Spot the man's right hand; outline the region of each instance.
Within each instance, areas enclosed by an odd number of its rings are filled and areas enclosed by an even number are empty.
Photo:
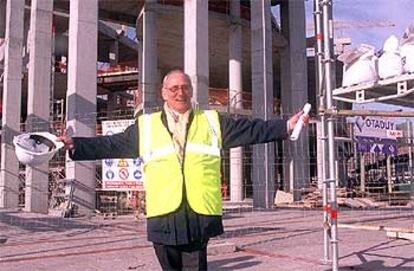
[[[55,140],[61,142],[64,144],[64,149],[67,150],[72,150],[74,147],[74,143],[72,137],[68,136],[65,130],[64,133]]]

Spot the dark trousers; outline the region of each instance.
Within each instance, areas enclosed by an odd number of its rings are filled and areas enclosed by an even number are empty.
[[[207,270],[207,242],[201,242],[193,243],[186,245],[178,245],[176,246],[157,244],[154,243],[154,247],[156,255],[161,266],[163,270],[195,270]]]

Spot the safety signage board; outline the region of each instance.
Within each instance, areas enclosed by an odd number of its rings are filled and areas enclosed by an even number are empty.
[[[105,190],[117,191],[136,190],[143,190],[143,183],[142,162],[142,158],[136,158],[134,159],[104,159],[102,162],[102,189]],[[102,126],[103,135],[109,135],[122,132],[129,126],[136,121],[132,119],[125,120],[103,121]]]
[[[382,117],[372,117],[368,116],[362,117],[360,116],[355,119],[354,130],[354,137],[357,142],[357,151],[362,152],[366,152],[382,154],[398,154],[398,150],[396,138],[402,137],[402,131],[396,129],[396,124],[390,118]]]

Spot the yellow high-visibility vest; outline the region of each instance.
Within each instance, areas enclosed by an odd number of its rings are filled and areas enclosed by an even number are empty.
[[[184,162],[182,167],[176,152],[171,135],[163,124],[161,118],[161,112],[141,115],[138,119],[139,129],[139,144],[140,154],[144,161],[143,168],[145,179],[144,183],[146,194],[147,217],[153,217],[168,214],[173,212],[179,208],[183,198],[184,188],[189,206],[197,213],[207,215],[222,215],[221,182],[221,133],[218,112],[211,110],[193,110],[194,117],[187,132],[187,138],[184,153]]]

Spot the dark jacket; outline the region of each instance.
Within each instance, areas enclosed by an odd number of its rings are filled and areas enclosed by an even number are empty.
[[[198,214],[191,210],[186,200],[186,195],[184,190],[183,200],[179,209],[175,212],[164,216],[149,218],[147,222],[148,240],[156,243],[170,245],[176,245],[187,244],[191,242],[207,240],[211,237],[216,236],[223,233],[222,219],[221,216],[208,216]],[[285,120],[277,119],[266,121],[259,119],[235,118],[220,114],[220,121],[223,149],[249,145],[253,144],[270,142],[287,137],[287,125]],[[139,156],[138,141],[138,126],[137,122],[129,127],[122,133],[106,136],[93,137],[89,138],[83,137],[73,137],[75,149],[69,153],[72,160],[93,160],[111,158],[135,158]],[[164,111],[161,116],[164,126],[168,129],[166,117]],[[190,116],[189,127],[192,121],[192,116]]]

